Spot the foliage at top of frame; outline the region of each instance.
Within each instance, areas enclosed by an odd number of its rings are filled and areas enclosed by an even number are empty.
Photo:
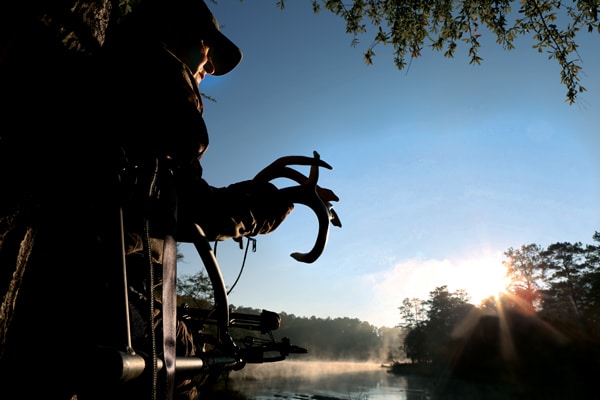
[[[480,64],[482,60],[479,54],[481,30],[486,29],[496,35],[496,42],[506,50],[514,49],[513,41],[520,36],[531,35],[534,41],[533,48],[540,52],[546,51],[549,59],[557,61],[561,68],[561,82],[567,89],[566,100],[573,105],[578,94],[586,90],[580,83],[581,60],[577,53],[576,35],[582,30],[592,33],[600,33],[598,18],[599,0],[583,0],[568,2],[549,0],[473,0],[469,1],[457,0],[417,0],[408,2],[396,0],[355,0],[349,3],[338,0],[311,0],[313,11],[317,13],[324,9],[342,17],[346,23],[346,33],[353,35],[352,45],[357,46],[360,36],[367,33],[368,28],[374,30],[372,42],[364,52],[364,61],[371,65],[375,56],[375,47],[380,44],[393,46],[394,62],[399,71],[407,66],[407,60],[419,57],[425,45],[435,50],[442,51],[445,57],[453,57],[460,43],[467,45],[470,64]],[[281,9],[285,9],[285,0],[280,0],[276,3]]]

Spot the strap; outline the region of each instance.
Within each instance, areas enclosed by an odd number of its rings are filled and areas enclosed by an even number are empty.
[[[166,393],[165,399],[170,400],[173,398],[175,383],[176,337],[176,302],[177,248],[175,238],[171,235],[167,235],[164,242],[163,261],[162,293],[163,321],[163,346],[166,375],[165,389]]]

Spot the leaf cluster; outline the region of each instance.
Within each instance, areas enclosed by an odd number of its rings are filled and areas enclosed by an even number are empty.
[[[444,57],[453,57],[461,44],[467,47],[470,64],[480,64],[483,60],[479,53],[481,31],[485,29],[495,35],[497,44],[508,50],[514,49],[514,40],[520,36],[531,36],[534,42],[532,47],[540,52],[546,51],[549,59],[557,61],[561,68],[561,83],[567,88],[566,99],[570,104],[574,103],[578,94],[586,90],[580,83],[581,60],[577,53],[576,35],[582,30],[599,33],[598,12],[600,0],[583,0],[568,2],[549,0],[516,1],[500,0],[355,0],[349,3],[338,0],[311,0],[313,11],[327,10],[344,19],[347,33],[353,36],[352,46],[359,44],[359,38],[371,29],[372,42],[364,52],[364,61],[369,65],[373,63],[376,45],[392,45],[394,62],[399,71],[406,68],[410,60],[420,56],[425,46],[437,51],[443,51]],[[280,0],[276,3],[281,9],[285,8],[285,0]]]

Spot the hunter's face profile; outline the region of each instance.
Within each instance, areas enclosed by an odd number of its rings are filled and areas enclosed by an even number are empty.
[[[197,56],[199,60],[195,69],[193,63],[189,66],[193,71],[197,84],[200,84],[204,78],[206,74],[211,75],[215,73],[215,68],[213,64],[212,58],[212,54],[211,50],[210,45],[206,44],[202,40],[202,46],[199,51]]]

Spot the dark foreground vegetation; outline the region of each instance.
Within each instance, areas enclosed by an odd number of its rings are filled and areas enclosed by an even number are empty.
[[[424,339],[423,346],[434,346],[433,342],[437,342],[437,348],[432,350],[428,359],[417,362],[395,362],[390,369],[391,373],[406,375],[422,375],[435,378],[435,393],[456,395],[475,392],[482,396],[486,392],[488,397],[457,397],[464,398],[558,399],[597,399],[600,393],[597,383],[600,370],[600,355],[598,337],[588,333],[584,327],[567,324],[552,323],[534,314],[529,315],[513,310],[507,310],[500,316],[484,316],[464,331],[443,341]]]

